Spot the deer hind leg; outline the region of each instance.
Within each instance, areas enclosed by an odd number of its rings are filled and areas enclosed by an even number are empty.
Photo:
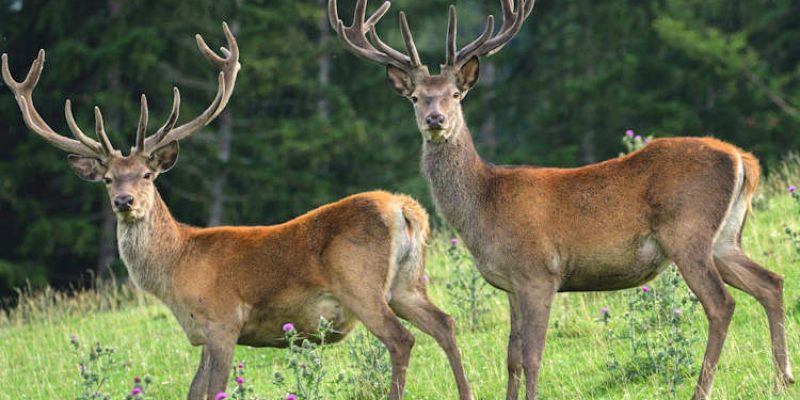
[[[706,349],[702,366],[693,398],[697,400],[710,398],[714,377],[722,349],[735,306],[735,301],[726,288],[710,254],[698,254],[694,256],[684,255],[673,257],[681,274],[689,287],[699,300],[705,311],[708,322],[708,336]]]
[[[776,376],[775,387],[780,390],[794,382],[789,361],[785,329],[783,294],[783,279],[780,275],[768,270],[752,260],[741,250],[740,243],[741,235],[746,218],[748,200],[746,195],[740,192],[732,204],[714,243],[713,250],[716,264],[723,279],[726,283],[749,294],[759,301],[765,309],[768,320],[772,345],[773,359],[776,369]]]
[[[335,293],[345,307],[351,311],[365,326],[372,333],[385,345],[389,353],[392,365],[392,384],[389,395],[389,400],[400,400],[403,395],[404,388],[411,350],[414,344],[414,335],[405,328],[389,306],[386,299],[387,295],[385,286],[388,257],[376,257],[374,253],[354,248],[350,249],[351,260],[361,260],[360,262],[350,263],[346,272],[339,275],[339,284],[334,286]],[[333,262],[333,265],[346,265],[341,262]]]
[[[708,322],[708,337],[704,358],[693,399],[697,400],[710,398],[714,376],[735,306],[735,301],[727,290],[713,259],[712,250],[717,223],[713,223],[713,216],[700,213],[676,219],[674,223],[662,228],[660,235],[662,246],[668,255],[676,264],[687,285],[698,298],[704,309]],[[680,223],[689,219],[693,224]]]
[[[773,360],[776,370],[776,389],[781,390],[794,381],[788,355],[787,342],[785,330],[785,322],[783,296],[783,278],[779,275],[766,269],[750,259],[740,249],[736,248],[731,251],[716,256],[715,260],[721,275],[726,283],[749,294],[758,300],[765,309],[768,320],[772,346]]]
[[[392,366],[392,383],[388,399],[393,400],[402,399],[411,350],[414,344],[414,335],[404,327],[385,301],[382,294],[378,293],[371,296],[356,295],[342,301],[357,317],[365,326],[371,332],[385,345],[390,355]]]
[[[434,338],[446,354],[455,378],[459,393],[459,400],[469,400],[473,399],[463,368],[460,351],[456,343],[455,330],[455,322],[453,318],[441,310],[429,300],[424,287],[415,287],[414,289],[399,291],[393,291],[393,297],[390,306],[400,317],[405,319],[424,332]]]

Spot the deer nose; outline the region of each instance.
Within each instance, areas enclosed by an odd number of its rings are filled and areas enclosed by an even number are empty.
[[[442,128],[445,121],[445,117],[442,113],[434,112],[426,117],[426,123],[430,129],[438,129]]]
[[[116,209],[120,211],[130,211],[132,207],[134,199],[132,195],[126,194],[120,195],[115,196],[113,202]]]

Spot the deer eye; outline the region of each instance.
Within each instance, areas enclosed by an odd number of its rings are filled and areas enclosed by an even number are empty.
[[[459,92],[454,92],[453,94],[453,98],[455,99],[459,99],[461,97],[461,93]]]
[[[418,97],[416,96],[411,96],[411,98],[410,98],[412,102],[413,103],[417,103],[418,101]]]
[[[148,179],[148,180],[152,178],[152,173],[150,172],[146,172],[143,176],[144,179]]]
[[[110,184],[112,183],[112,179],[109,177],[105,177],[104,176],[103,181],[106,184]]]

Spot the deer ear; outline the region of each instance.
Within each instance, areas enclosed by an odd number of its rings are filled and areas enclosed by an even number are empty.
[[[414,90],[414,84],[410,75],[405,71],[390,64],[387,64],[387,76],[394,90],[400,95],[406,97],[410,96]]]
[[[465,92],[473,87],[477,83],[479,76],[480,64],[477,56],[474,56],[464,64],[458,72],[456,76],[456,84],[459,90]]]
[[[160,173],[169,171],[174,166],[177,161],[179,152],[179,146],[177,141],[172,141],[167,144],[153,151],[147,161],[147,164],[149,168]]]
[[[81,179],[92,182],[96,182],[101,180],[107,171],[107,167],[101,163],[98,159],[70,154],[68,158],[70,165],[74,171]]]

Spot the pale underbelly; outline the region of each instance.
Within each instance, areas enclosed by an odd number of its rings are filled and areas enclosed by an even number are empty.
[[[574,257],[564,267],[561,286],[559,291],[602,291],[623,289],[639,286],[656,277],[668,264],[668,259],[655,239],[651,237],[645,237],[631,251],[618,253],[611,251],[580,257]]]
[[[304,303],[284,307],[274,306],[259,308],[254,307],[251,311],[248,319],[242,329],[238,343],[255,347],[288,347],[283,329],[285,325],[291,323],[300,337],[307,338],[316,342],[320,341],[319,326],[322,317],[330,326],[324,338],[325,343],[332,343],[342,340],[354,327],[357,321],[352,313],[339,303],[338,299],[328,294],[322,294],[317,297]]]

